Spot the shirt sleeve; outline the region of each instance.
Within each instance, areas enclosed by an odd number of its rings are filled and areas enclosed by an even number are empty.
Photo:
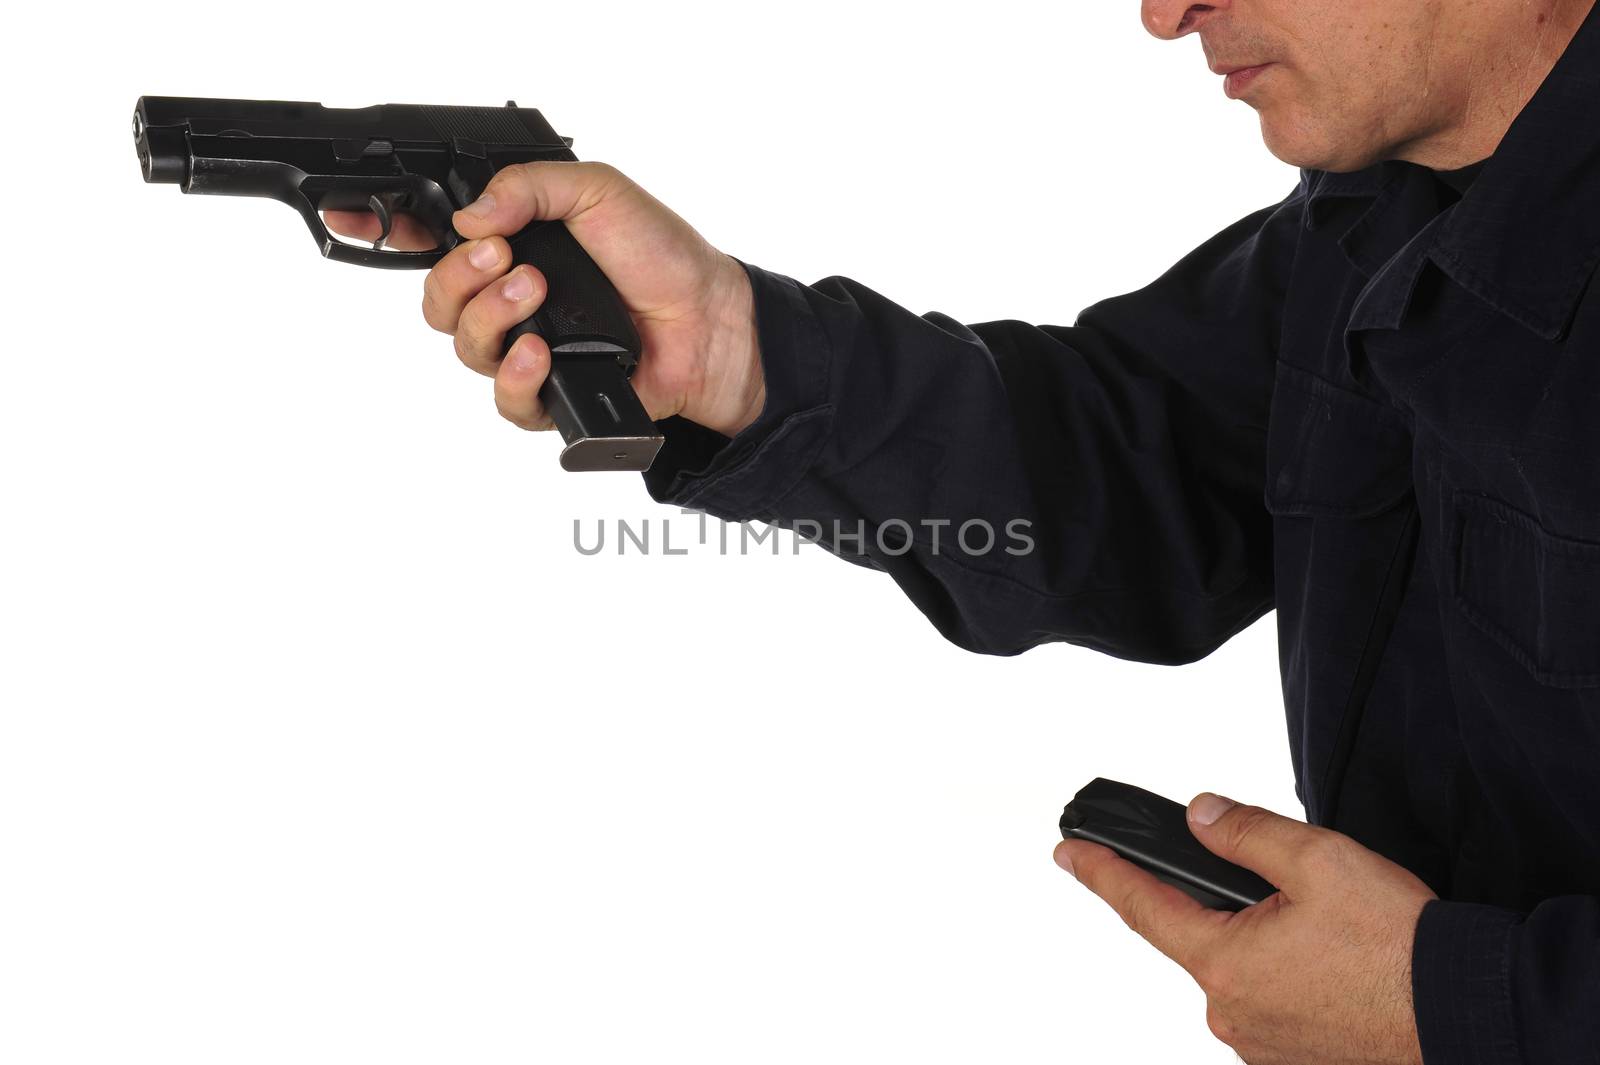
[[[1600,897],[1564,896],[1544,901],[1527,914],[1494,906],[1434,899],[1425,904],[1418,921],[1411,963],[1414,1009],[1424,1065],[1546,1065],[1595,1061],[1600,1053]]]
[[[1202,657],[1272,606],[1271,522],[1263,504],[1266,429],[1284,291],[1303,215],[1299,188],[1284,201],[1242,219],[1200,246],[1147,287],[1091,306],[1069,327],[1008,320],[966,325],[938,312],[916,315],[855,280],[834,276],[810,285],[749,264],[767,401],[756,421],[731,439],[677,417],[662,422],[666,443],[645,480],[652,498],[731,521],[757,520],[793,530],[843,558],[887,573],[946,638],[972,651],[1007,656],[1050,641],[1067,641],[1128,659],[1174,664]]]

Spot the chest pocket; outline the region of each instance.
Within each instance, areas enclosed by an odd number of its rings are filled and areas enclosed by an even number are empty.
[[[1269,425],[1264,503],[1273,516],[1280,659],[1291,752],[1295,760],[1296,790],[1312,823],[1331,824],[1337,815],[1337,799],[1375,673],[1386,647],[1411,566],[1417,526],[1411,471],[1412,443],[1409,422],[1396,408],[1332,384],[1305,370],[1281,362],[1277,364]]]
[[[1533,517],[1488,496],[1459,490],[1453,492],[1452,591],[1457,608],[1473,626],[1498,644],[1542,683],[1559,689],[1600,686],[1600,543],[1572,539],[1549,532]]]
[[[1280,361],[1277,365],[1269,434],[1265,505],[1277,517],[1361,518],[1375,516],[1399,504],[1411,492],[1411,437],[1408,422],[1395,408],[1330,384],[1314,374]]]

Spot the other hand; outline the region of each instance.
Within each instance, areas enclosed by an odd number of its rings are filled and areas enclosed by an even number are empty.
[[[1236,913],[1210,909],[1103,846],[1077,839],[1057,844],[1055,860],[1113,908],[1128,926],[1185,969],[1207,994],[1207,1026],[1250,1065],[1419,1065],[1421,1058],[1411,996],[1411,953],[1420,909],[1435,894],[1412,873],[1341,834],[1203,792],[1188,807],[1190,830],[1208,850],[1261,876],[1280,889],[1263,901]]]

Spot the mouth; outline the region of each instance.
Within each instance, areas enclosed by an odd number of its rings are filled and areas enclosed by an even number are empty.
[[[1213,72],[1224,77],[1224,92],[1231,99],[1239,99],[1264,71],[1275,65],[1271,62],[1251,65],[1225,65],[1215,64],[1211,66]]]

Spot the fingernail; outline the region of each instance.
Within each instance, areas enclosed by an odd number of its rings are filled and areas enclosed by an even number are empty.
[[[1202,793],[1192,803],[1189,810],[1189,819],[1204,826],[1212,824],[1226,811],[1236,805],[1234,801],[1212,793]]]
[[[528,372],[534,369],[537,359],[532,342],[518,343],[511,356],[514,369],[519,372]]]
[[[533,283],[526,272],[518,271],[510,276],[502,286],[501,292],[505,298],[513,302],[520,302],[532,296],[533,292]]]
[[[1075,875],[1070,854],[1067,848],[1058,845],[1054,853],[1054,858],[1057,864],[1068,873]]]
[[[492,195],[485,194],[464,208],[465,213],[478,218],[485,218],[492,214],[495,207],[495,201]]]
[[[468,254],[468,261],[475,267],[481,270],[488,270],[499,263],[499,253],[497,248],[491,241],[483,241],[476,244]]]

